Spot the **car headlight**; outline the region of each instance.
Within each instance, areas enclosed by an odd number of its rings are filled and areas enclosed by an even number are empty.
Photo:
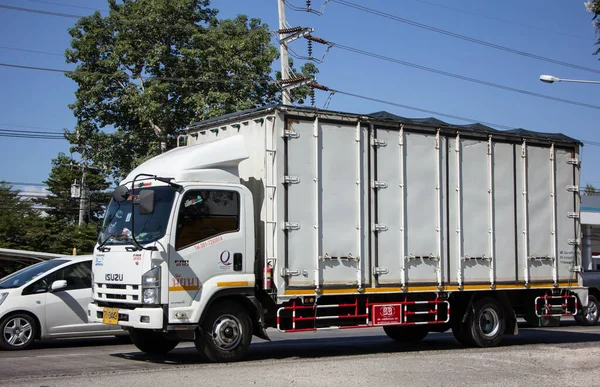
[[[142,300],[144,304],[160,304],[160,283],[161,271],[159,266],[157,266],[142,275]]]
[[[4,293],[0,293],[0,305],[2,305],[2,304],[6,298],[7,298],[8,294],[7,292],[2,292]]]

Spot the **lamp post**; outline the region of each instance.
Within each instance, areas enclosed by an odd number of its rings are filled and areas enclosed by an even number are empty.
[[[564,79],[560,78],[550,75],[541,75],[539,80],[546,83],[563,82],[586,83],[596,84],[600,84],[600,81],[580,80]]]

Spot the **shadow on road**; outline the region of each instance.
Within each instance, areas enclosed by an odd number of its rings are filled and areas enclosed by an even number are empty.
[[[104,337],[72,338],[59,339],[51,340],[37,341],[32,345],[31,349],[49,349],[87,347],[99,347],[121,345],[131,345],[131,339],[127,336],[118,337],[110,336]]]
[[[418,352],[422,351],[425,356],[428,351],[462,350],[475,351],[492,351],[497,349],[465,348],[455,341],[451,333],[431,333],[426,339],[419,343],[405,344],[394,342],[386,336],[348,337],[341,336],[337,338],[294,339],[253,343],[243,362],[288,359],[315,359],[327,357]],[[600,342],[600,333],[562,331],[555,329],[542,330],[526,329],[520,330],[519,336],[507,336],[500,347],[544,344],[572,344],[575,348],[583,343]],[[200,354],[192,347],[188,348],[177,348],[165,356],[153,356],[138,352],[115,354],[110,355],[128,360],[158,364],[186,365],[201,364],[206,362]]]

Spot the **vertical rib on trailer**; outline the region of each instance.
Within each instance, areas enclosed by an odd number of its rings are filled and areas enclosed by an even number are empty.
[[[275,134],[276,116],[267,116],[266,120],[272,119],[273,123],[271,131],[266,131],[265,138],[265,150],[266,154],[265,161],[265,186],[266,190],[265,195],[265,218],[264,253],[266,258],[265,267],[269,264],[269,261],[274,261],[276,256],[277,230],[277,204],[276,196],[277,183],[276,185],[277,177],[276,146]],[[263,274],[263,289],[267,289],[268,281],[267,276]],[[265,125],[268,126],[265,120]]]
[[[462,208],[461,175],[461,155],[460,134],[458,131],[455,140],[456,164],[456,174],[457,184],[456,188],[457,206],[457,221],[456,225],[457,245],[457,281],[459,289],[462,289],[463,282],[462,273],[462,235],[461,236],[462,228]]]
[[[315,219],[314,230],[314,252],[313,250],[315,264],[314,271],[314,284],[316,293],[320,293],[320,210],[320,191],[319,193],[320,178],[319,151],[320,153],[319,140],[319,121],[318,116],[315,116],[313,124],[314,152],[314,170],[315,176],[313,180],[314,182],[315,203],[314,212]]]
[[[400,182],[400,198],[399,196],[401,214],[399,214],[400,218],[400,238],[401,280],[402,290],[404,291],[407,285],[406,276],[406,251],[405,228],[406,212],[405,189],[405,174],[404,151],[404,125],[401,123],[399,133],[399,164],[400,172],[399,176]]]
[[[441,180],[441,156],[440,131],[439,127],[436,131],[435,145],[436,149],[436,188],[437,198],[436,202],[437,206],[436,217],[436,230],[437,264],[438,264],[437,271],[437,276],[438,288],[442,290],[442,238],[443,238],[441,230],[442,226],[442,221],[441,217],[442,205]]]
[[[357,151],[356,172],[357,200],[358,204],[357,207],[357,223],[356,227],[357,231],[358,247],[358,252],[356,260],[357,268],[357,283],[358,291],[362,291],[362,269],[363,249],[362,227],[361,226],[363,212],[362,203],[363,205],[362,194],[362,165],[361,161],[362,157],[361,128],[361,124],[358,120],[356,128],[356,136],[355,138]]]
[[[495,249],[494,206],[494,165],[492,136],[488,136],[488,172],[489,216],[489,236],[490,250],[489,267],[490,288],[495,289]]]
[[[529,226],[528,211],[527,176],[527,145],[526,140],[523,140],[522,147],[522,164],[523,174],[522,179],[523,189],[522,193],[523,207],[523,222],[524,220],[523,229],[523,249],[524,271],[524,275],[525,287],[529,286],[529,234],[528,230]]]
[[[551,191],[550,195],[552,200],[551,202],[552,206],[552,225],[551,232],[552,236],[553,266],[553,286],[558,288],[558,265],[557,258],[558,260],[557,249],[557,238],[556,233],[557,229],[556,202],[556,163],[555,146],[553,142],[550,149],[551,182]]]

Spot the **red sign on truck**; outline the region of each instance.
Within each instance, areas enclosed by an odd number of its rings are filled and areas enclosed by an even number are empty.
[[[378,305],[373,305],[372,309],[372,313],[373,325],[387,325],[398,324],[402,323],[402,304],[380,304]]]

